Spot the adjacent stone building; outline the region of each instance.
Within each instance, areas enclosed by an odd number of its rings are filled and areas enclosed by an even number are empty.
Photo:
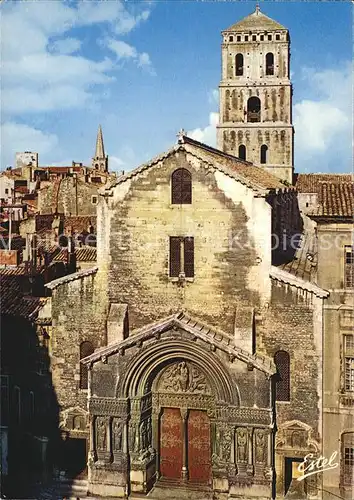
[[[354,440],[354,282],[353,234],[354,190],[353,176],[349,174],[299,174],[296,183],[303,212],[315,227],[316,239],[317,282],[331,293],[324,306],[324,346],[323,383],[324,395],[323,422],[324,456],[329,457],[333,452],[337,452],[336,460],[338,467],[324,473],[324,490],[344,498],[352,498],[354,483],[354,464],[353,460]],[[328,499],[333,498],[329,493]]]

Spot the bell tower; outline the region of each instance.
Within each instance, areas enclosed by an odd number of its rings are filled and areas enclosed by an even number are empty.
[[[219,109],[220,115],[217,136],[218,149],[247,161],[252,162],[291,184],[293,179],[293,171],[294,129],[292,123],[292,85],[290,79],[290,39],[288,30],[283,26],[262,13],[257,5],[255,12],[233,25],[222,33],[222,76],[219,88]]]

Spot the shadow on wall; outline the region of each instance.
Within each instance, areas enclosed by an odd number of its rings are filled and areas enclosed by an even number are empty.
[[[53,388],[50,367],[50,360],[48,350],[48,327],[36,325],[34,321],[9,314],[1,314],[1,498],[41,498],[41,491],[50,485],[59,484],[60,475],[71,476],[63,454],[65,443],[59,431],[59,409],[55,392]],[[66,479],[66,489],[71,490],[70,479]]]

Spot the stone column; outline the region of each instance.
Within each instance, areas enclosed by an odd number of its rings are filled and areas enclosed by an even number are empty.
[[[107,434],[107,455],[108,453],[110,460],[112,457],[112,429],[113,419],[112,417],[108,419]]]
[[[182,436],[183,452],[183,456],[182,469],[181,474],[182,480],[187,480],[188,478],[187,457],[188,452],[187,431],[188,416],[188,412],[187,408],[182,408],[180,409],[182,420]]]
[[[89,417],[89,462],[91,457],[92,460],[94,460],[95,450],[95,434],[94,436],[95,430],[95,417],[91,415]]]
[[[248,455],[247,474],[249,475],[253,475],[254,471],[253,458],[253,434],[254,436],[253,428],[249,428],[247,429],[248,433]]]
[[[152,427],[152,441],[151,445],[156,451],[155,463],[156,465],[156,478],[159,479],[160,475],[160,457],[158,452],[159,448],[159,443],[160,421],[160,415],[161,411],[156,400],[153,400],[152,411],[151,415]]]

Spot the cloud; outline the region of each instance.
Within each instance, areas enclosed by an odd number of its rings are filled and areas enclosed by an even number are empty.
[[[124,170],[124,167],[126,167],[126,162],[124,161],[120,158],[116,156],[109,156],[109,168],[111,171],[115,171],[118,172]]]
[[[352,72],[350,63],[337,64],[337,70],[329,69],[317,70],[305,67],[302,72],[302,81],[309,96],[314,98],[304,99],[294,105],[295,147],[295,166],[297,171],[334,171],[339,164],[341,169],[349,170],[351,162],[352,126]]]
[[[43,155],[52,151],[58,145],[58,139],[56,135],[47,133],[27,125],[14,122],[6,122],[1,127],[1,142],[2,146],[1,151],[1,163],[3,167],[14,164],[15,152],[29,151],[33,151]]]
[[[96,86],[109,83],[114,79],[112,73],[117,69],[117,65],[109,59],[95,60],[75,54],[81,47],[81,41],[71,35],[71,31],[81,27],[102,23],[106,23],[106,32],[127,34],[140,23],[148,19],[151,10],[145,1],[143,7],[135,7],[134,14],[130,12],[132,6],[127,6],[126,2],[108,1],[96,2],[54,2],[46,2],[46,8],[39,2],[27,2],[25,8],[22,2],[8,2],[3,5],[2,14],[2,59],[3,67],[2,110],[8,114],[8,119],[11,115],[81,107],[94,104],[102,93],[97,91]],[[135,58],[137,66],[151,67],[149,55],[136,53]]]
[[[208,94],[208,100],[209,104],[213,105],[213,107],[216,103],[218,106],[219,102],[219,90],[217,89],[212,89]]]
[[[149,55],[145,52],[139,53],[136,48],[123,41],[110,38],[102,42],[104,44],[116,55],[119,61],[130,60],[136,63],[138,67],[142,67],[148,69],[150,73],[154,73]]]
[[[68,54],[72,54],[80,50],[82,42],[79,39],[68,37],[67,38],[55,40],[50,47],[50,50],[57,53],[66,55]]]
[[[204,128],[197,128],[193,130],[188,132],[187,135],[191,138],[209,145],[216,148],[216,127],[219,121],[219,114],[215,112],[211,112],[209,115],[209,124]]]

